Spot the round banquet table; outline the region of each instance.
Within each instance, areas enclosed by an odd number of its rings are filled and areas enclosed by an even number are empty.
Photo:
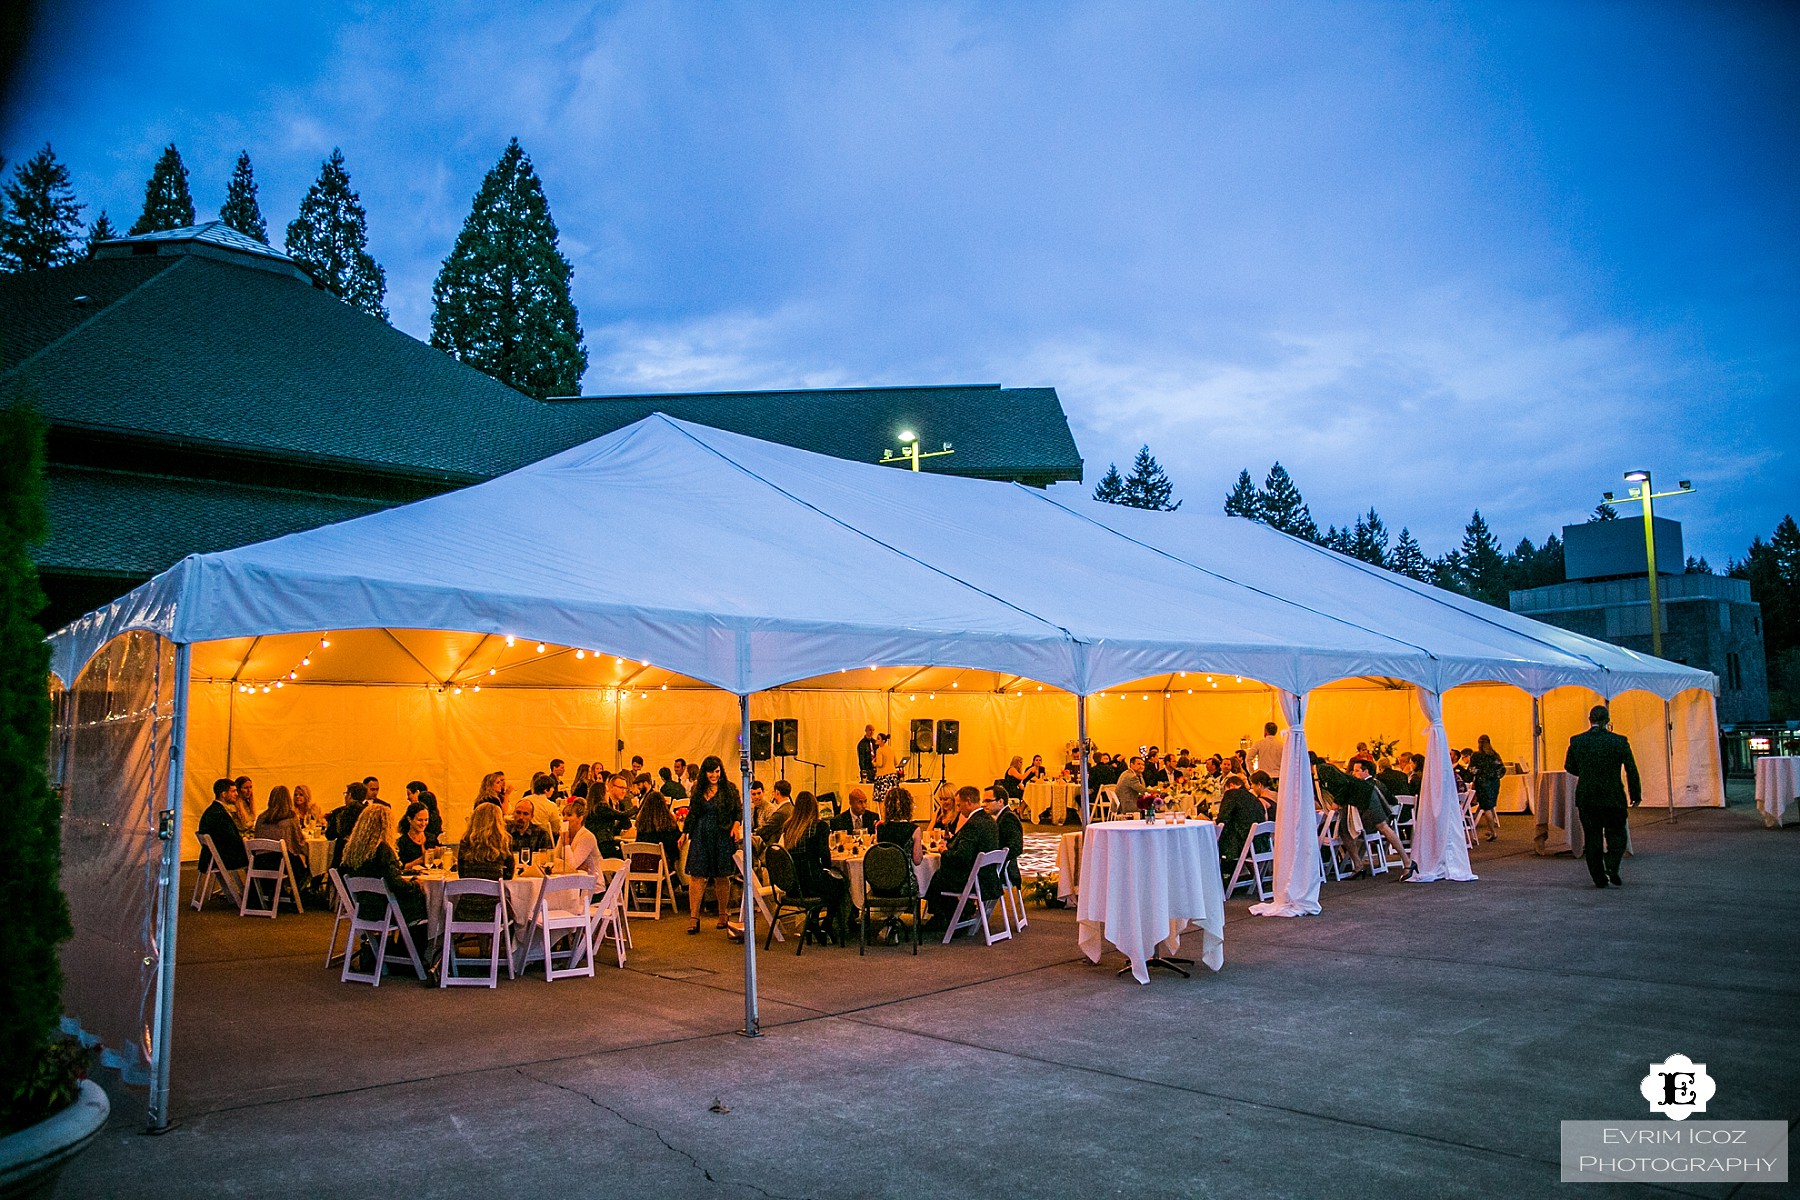
[[[1796,807],[1796,800],[1800,798],[1800,757],[1786,756],[1764,756],[1754,761],[1755,799],[1766,827],[1778,828],[1786,823],[1788,812]]]
[[[1079,892],[1080,867],[1083,832],[1077,831],[1061,835],[1058,839],[1056,857],[1058,883],[1057,890],[1059,899],[1068,901]]]
[[[1538,775],[1532,810],[1535,815],[1536,829],[1534,839],[1535,852],[1541,856],[1568,852],[1580,858],[1583,846],[1583,833],[1575,805],[1576,778],[1564,771],[1544,771]]]
[[[841,854],[833,851],[832,864],[847,880],[850,902],[859,909],[863,906],[865,891],[863,872],[863,853]],[[921,862],[914,867],[920,897],[924,893],[941,862],[941,855],[926,853]]]
[[[1091,961],[1098,962],[1108,941],[1127,956],[1132,974],[1140,984],[1149,982],[1147,961],[1156,955],[1169,956],[1179,949],[1181,934],[1197,928],[1203,933],[1200,961],[1215,972],[1223,965],[1224,900],[1218,853],[1217,827],[1213,822],[1149,823],[1134,820],[1100,822],[1087,826],[1081,857],[1078,915],[1078,945]]]
[[[538,898],[544,881],[543,877],[526,877],[500,881],[505,896],[513,944],[515,969],[523,969],[530,955]],[[435,945],[442,936],[444,917],[444,882],[458,878],[454,873],[424,872],[414,877],[425,892],[428,940]],[[427,953],[425,947],[420,946],[421,954]]]
[[[1069,810],[1079,811],[1079,785],[1065,781],[1037,780],[1025,785],[1024,798],[1031,815],[1031,820],[1035,822],[1038,814],[1048,812],[1051,823],[1061,823]]]
[[[321,835],[309,834],[304,839],[310,876],[315,879],[324,875],[329,867],[329,841]]]

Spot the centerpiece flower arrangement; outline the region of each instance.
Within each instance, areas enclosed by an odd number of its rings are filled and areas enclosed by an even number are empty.
[[[1163,788],[1147,789],[1141,796],[1139,806],[1140,816],[1146,820],[1153,820],[1158,812],[1167,808],[1169,799],[1168,794]]]

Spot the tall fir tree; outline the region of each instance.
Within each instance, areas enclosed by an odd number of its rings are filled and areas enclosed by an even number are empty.
[[[1498,541],[1478,509],[1465,528],[1464,537],[1457,553],[1457,577],[1465,594],[1499,607],[1507,607],[1508,595],[1507,563]]]
[[[572,266],[559,250],[557,227],[529,157],[514,137],[483,180],[461,232],[434,283],[431,344],[508,385],[538,399],[578,394],[587,359],[579,317],[570,293]]]
[[[1131,472],[1124,481],[1120,502],[1128,506],[1161,511],[1174,511],[1180,507],[1181,501],[1170,502],[1173,490],[1172,483],[1145,444],[1136,455]]]
[[[219,212],[220,219],[229,227],[264,244],[268,244],[267,227],[258,203],[258,189],[247,150],[241,151],[228,187],[226,199]]]
[[[1349,529],[1341,530],[1333,524],[1317,539],[1320,544],[1341,554],[1350,555],[1352,551],[1352,540]]]
[[[1684,573],[1710,575],[1714,573],[1704,556],[1697,557],[1687,556]]]
[[[1588,523],[1599,521],[1616,520],[1619,516],[1617,510],[1609,500],[1604,500],[1597,505],[1588,518]]]
[[[303,198],[297,218],[287,226],[285,244],[289,256],[308,268],[322,288],[369,314],[387,320],[389,314],[382,302],[385,295],[385,272],[367,251],[367,218],[357,193],[351,186],[341,150],[335,148],[322,165],[320,175]]]
[[[96,220],[89,228],[86,241],[86,252],[90,257],[99,243],[120,238],[121,234],[110,221],[107,212],[103,209]]]
[[[1261,519],[1260,500],[1253,480],[1247,469],[1243,469],[1230,493],[1226,497],[1224,504],[1224,512],[1228,515],[1239,516],[1254,520]]]
[[[1299,490],[1284,467],[1277,461],[1269,472],[1257,497],[1262,520],[1278,530],[1315,542],[1319,540],[1319,531]]]
[[[171,143],[162,152],[146,185],[143,211],[129,231],[130,236],[192,226],[195,222],[195,211],[188,184],[188,172],[175,145]]]
[[[1756,536],[1743,560],[1730,562],[1729,575],[1749,581],[1751,599],[1761,606],[1762,623],[1771,719],[1779,721],[1800,718],[1800,530],[1790,513],[1779,522],[1770,541]]]
[[[1430,565],[1418,543],[1408,528],[1403,527],[1388,558],[1388,569],[1420,581],[1428,581],[1430,577]]]
[[[1351,532],[1349,554],[1361,560],[1379,567],[1387,567],[1389,535],[1385,523],[1372,507],[1367,514],[1358,516]]]
[[[49,645],[34,619],[46,603],[30,550],[46,537],[44,427],[25,384],[14,382],[0,398],[0,708],[6,715],[0,746],[0,769],[8,780],[6,869],[0,872],[0,909],[9,917],[8,969],[0,975],[0,1125],[7,1132],[48,1115],[47,1081],[40,1068],[62,1012],[58,944],[70,935],[68,910],[60,885],[61,804],[45,777],[50,727],[50,703],[45,683],[50,665]]]
[[[82,256],[80,212],[84,206],[76,202],[67,166],[57,161],[49,143],[15,169],[12,180],[3,186],[4,204],[0,212],[0,270],[13,271],[41,270],[75,261]]]
[[[1108,503],[1123,504],[1124,482],[1117,469],[1115,464],[1109,463],[1108,470],[1096,487],[1093,496],[1094,500]]]

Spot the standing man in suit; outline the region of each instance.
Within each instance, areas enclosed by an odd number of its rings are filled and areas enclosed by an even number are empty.
[[[1641,782],[1628,739],[1609,730],[1610,716],[1607,706],[1599,705],[1590,710],[1591,729],[1571,739],[1563,769],[1577,778],[1576,803],[1583,829],[1586,862],[1595,887],[1622,886],[1619,870],[1627,838],[1627,788],[1631,808],[1642,803]]]
[[[955,801],[959,823],[942,856],[939,868],[930,881],[925,898],[933,916],[926,930],[945,930],[977,856],[999,848],[998,828],[994,819],[981,809],[981,794],[976,788],[969,786],[958,790]],[[982,879],[981,892],[983,901],[990,903],[999,896],[998,880]]]
[[[859,766],[859,782],[870,783],[875,782],[874,764],[875,752],[877,743],[874,726],[870,724],[865,726],[864,737],[857,743],[857,754]]]

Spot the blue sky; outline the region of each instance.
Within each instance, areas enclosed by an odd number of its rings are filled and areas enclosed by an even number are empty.
[[[1093,479],[1148,441],[1190,506],[1216,507],[1241,467],[1289,466],[1323,526],[1371,505],[1439,552],[1478,506],[1509,544],[1581,518],[1630,466],[1701,489],[1664,509],[1717,566],[1800,505],[1800,10],[1769,4],[731,4],[333,5],[101,4],[60,5],[16,84],[0,145],[14,162],[48,139],[72,169],[80,199],[129,225],[160,146],[180,145],[203,217],[215,215],[237,150],[250,150],[275,241],[326,154],[340,146],[366,206],[395,324],[426,337],[431,283],[485,171],[514,134],[536,161],[562,231],[590,352],[587,392],[951,382],[1057,386]]]

